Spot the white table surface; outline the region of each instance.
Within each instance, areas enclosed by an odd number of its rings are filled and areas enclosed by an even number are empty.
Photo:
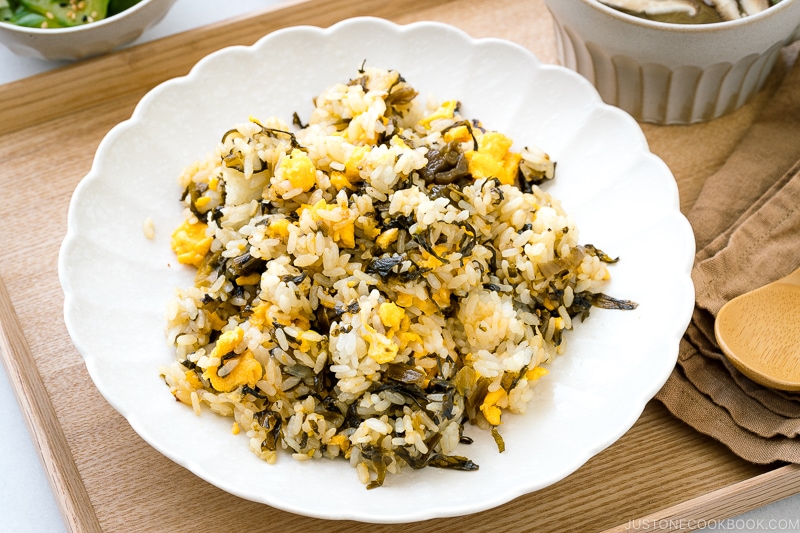
[[[0,518],[0,533],[26,533],[30,532],[57,533],[67,530],[15,397],[8,384],[8,378],[4,367],[0,364]],[[178,0],[168,15],[133,44],[141,43],[215,22],[281,4],[284,0]],[[753,531],[800,531],[800,494],[728,520],[708,523],[704,531],[748,532]],[[11,82],[59,67],[62,63],[19,57],[0,46],[0,84]],[[641,523],[630,517],[620,516],[619,521],[644,530],[656,531],[676,526],[668,523]],[[683,525],[691,527],[705,524],[696,522]]]

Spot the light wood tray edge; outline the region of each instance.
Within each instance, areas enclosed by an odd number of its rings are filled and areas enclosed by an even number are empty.
[[[607,530],[602,533],[619,533],[633,531],[641,531],[684,532],[706,527],[716,527],[720,522],[796,494],[800,492],[800,465],[787,465],[754,477],[708,493],[643,517],[634,519]]]
[[[0,357],[6,369],[11,387],[16,397],[38,452],[56,500],[68,528],[77,532],[100,532],[101,528],[64,434],[47,391],[45,387],[2,278],[0,278]]]

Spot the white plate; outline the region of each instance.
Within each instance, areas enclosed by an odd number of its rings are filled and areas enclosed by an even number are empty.
[[[516,44],[494,39],[475,40],[455,28],[430,22],[399,26],[374,18],[350,19],[327,29],[297,27],[273,32],[251,47],[231,47],[205,57],[187,76],[166,82],[145,95],[130,119],[115,127],[102,141],[89,174],[78,185],[70,206],[67,234],[59,257],[59,273],[65,295],[65,322],[98,389],[150,445],[207,481],[231,493],[289,511],[314,517],[393,523],[467,514],[499,505],[564,478],[625,433],[666,380],[676,361],[679,340],[688,323],[695,295],[689,275],[695,248],[691,228],[679,210],[676,182],[665,164],[650,152],[638,124],[623,111],[604,105],[588,81],[565,69],[544,64]],[[248,449],[245,435],[231,435],[230,421],[207,413],[199,417],[172,397],[157,368],[175,358],[164,337],[164,310],[175,286],[191,284],[192,272],[177,263],[169,247],[170,232],[182,221],[177,176],[184,166],[210,151],[225,131],[250,116],[309,116],[312,98],[328,85],[354,77],[365,59],[371,66],[397,69],[423,95],[460,99],[464,116],[481,119],[487,127],[507,133],[521,146],[538,145],[558,161],[557,180],[548,188],[576,218],[583,243],[591,243],[622,260],[611,268],[613,279],[605,293],[639,302],[638,310],[624,312],[593,309],[590,318],[570,333],[568,353],[550,364],[551,373],[540,381],[526,415],[504,417],[502,429],[507,451],[499,455],[490,435],[471,426],[467,432],[476,442],[458,451],[481,465],[478,472],[457,472],[430,468],[389,477],[384,487],[368,491],[358,481],[354,470],[345,461],[298,462],[282,453],[274,466],[260,461]],[[156,238],[144,238],[142,224],[149,216],[155,221]]]

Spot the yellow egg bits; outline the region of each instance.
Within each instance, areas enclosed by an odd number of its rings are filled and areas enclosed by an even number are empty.
[[[262,366],[254,357],[251,351],[246,350],[239,354],[235,354],[234,350],[244,337],[244,331],[239,326],[234,329],[222,333],[210,355],[211,360],[219,359],[220,363],[216,365],[210,365],[203,373],[203,377],[209,380],[214,389],[221,392],[229,392],[243,385],[254,387],[263,374]]]
[[[212,237],[207,235],[207,231],[208,225],[202,222],[196,221],[193,222],[187,219],[173,232],[171,240],[171,246],[177,258],[180,263],[199,267],[210,249],[213,239]]]
[[[469,128],[463,124],[446,131],[443,135],[445,141],[469,142],[476,141],[478,146],[476,150],[468,150],[464,152],[468,165],[469,172],[473,179],[496,178],[502,183],[511,185],[516,184],[519,165],[522,159],[522,154],[510,150],[513,143],[512,139],[499,132],[488,132],[484,133],[475,128]],[[443,102],[439,108],[419,121],[419,125],[427,129],[431,128],[431,123],[439,119],[454,119],[458,108],[458,102],[454,100]]]

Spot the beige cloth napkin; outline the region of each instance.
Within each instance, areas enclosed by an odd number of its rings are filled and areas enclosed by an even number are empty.
[[[800,266],[800,62],[796,62],[774,94],[723,166],[707,179],[688,217],[694,229],[698,249],[692,274],[696,292],[696,305],[691,322],[681,342],[678,364],[665,385],[656,397],[675,415],[699,431],[720,441],[742,458],[760,464],[783,462],[800,463],[800,394],[785,393],[758,385],[733,368],[720,351],[713,333],[715,316],[724,303],[743,293],[785,276]]]

